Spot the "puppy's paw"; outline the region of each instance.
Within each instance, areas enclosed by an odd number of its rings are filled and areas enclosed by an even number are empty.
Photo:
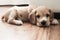
[[[53,19],[52,23],[50,23],[56,25],[59,24],[58,20],[57,19]]]
[[[18,21],[17,20],[16,25],[22,25],[24,23],[22,21]]]

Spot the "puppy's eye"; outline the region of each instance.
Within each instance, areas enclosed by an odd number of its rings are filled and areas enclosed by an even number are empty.
[[[19,16],[22,17],[22,15]]]
[[[38,18],[40,18],[40,15],[35,16]]]
[[[46,17],[49,17],[51,15],[47,14],[46,13]]]

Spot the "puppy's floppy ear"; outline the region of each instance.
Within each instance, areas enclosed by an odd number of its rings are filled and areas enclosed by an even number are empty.
[[[53,13],[52,9],[49,8],[48,12],[49,10],[49,13]]]
[[[50,20],[52,23],[53,18],[54,20],[54,15],[52,10],[50,9],[48,9],[48,10],[50,14]]]
[[[35,9],[33,10],[32,11],[29,15],[30,22],[33,24],[36,24],[36,13],[37,11]]]
[[[50,8],[49,11],[50,15],[51,13],[50,18],[51,24],[59,24],[58,20],[54,18],[54,14],[52,10]]]

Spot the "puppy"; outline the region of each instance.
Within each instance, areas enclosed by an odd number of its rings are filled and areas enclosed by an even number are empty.
[[[49,9],[48,7],[45,6],[40,6],[41,7],[33,8],[33,7],[17,7],[17,6],[13,7],[8,10],[7,11],[5,15],[3,15],[3,17],[2,17],[2,21],[12,24],[20,25],[23,24],[23,21],[29,21],[30,23],[32,23],[32,24],[36,24],[37,26],[49,26],[52,23],[53,20],[52,13],[51,9]],[[56,22],[55,24],[58,24],[58,22]],[[53,24],[54,24],[54,23]]]
[[[37,26],[50,26],[50,24],[59,24],[57,20],[55,19],[54,19],[53,15],[54,17],[52,10],[49,8],[45,6],[41,6],[39,7],[38,7],[32,11],[29,15],[30,21],[32,23],[36,23]]]
[[[18,25],[23,24],[23,21],[28,21],[29,19],[28,18],[29,14],[33,9],[33,7],[31,6],[25,7],[21,7],[15,6],[11,8],[6,11],[6,12],[2,17],[2,21],[12,24],[14,24]]]

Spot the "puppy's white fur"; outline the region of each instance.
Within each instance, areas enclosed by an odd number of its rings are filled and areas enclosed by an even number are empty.
[[[53,19],[52,24],[59,24],[58,20],[57,19]]]

